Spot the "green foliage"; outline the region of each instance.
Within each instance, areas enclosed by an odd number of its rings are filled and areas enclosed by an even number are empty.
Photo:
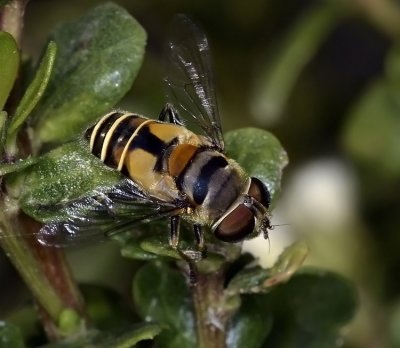
[[[268,188],[273,200],[280,190],[280,182],[283,168],[287,165],[288,161],[287,154],[275,136],[268,132],[260,129],[250,128],[245,128],[229,132],[225,135],[227,154],[238,162],[248,173],[251,176],[259,178]],[[244,149],[251,149],[249,152]]]
[[[57,47],[54,42],[50,42],[41,62],[40,63],[35,76],[18,105],[11,122],[8,131],[11,136],[15,136],[16,133],[28,116],[32,111],[43,95],[44,92],[50,79],[57,51]]]
[[[271,293],[269,308],[274,314],[274,327],[266,342],[265,347],[306,347],[315,348],[336,346],[340,327],[351,319],[354,315],[357,303],[354,290],[348,281],[337,275],[329,272],[310,270],[305,270],[295,275],[287,284],[280,286],[276,291]]]
[[[0,69],[0,111],[2,110],[13,86],[18,73],[19,64],[20,60],[18,47],[12,35],[6,32],[0,31],[0,65],[2,69]],[[5,69],[2,67],[8,67]]]
[[[121,99],[130,88],[142,63],[146,38],[146,34],[138,22],[134,19],[123,9],[111,3],[107,3],[94,8],[79,20],[62,26],[55,30],[51,37],[58,46],[58,55],[48,88],[36,111],[37,119],[35,126],[37,140],[43,142],[61,143],[79,133],[86,127],[111,108]]]
[[[151,262],[143,266],[136,274],[133,285],[133,296],[137,310],[142,319],[148,321],[156,321],[162,323],[166,326],[164,331],[156,338],[157,342],[160,347],[196,347],[196,341],[195,321],[192,302],[189,290],[182,275],[177,270],[173,270],[169,265],[159,262]]]
[[[226,291],[228,295],[247,294],[256,293],[269,292],[272,287],[280,283],[286,282],[302,265],[308,253],[308,246],[303,242],[296,242],[285,249],[279,257],[272,268],[268,269],[264,269],[258,265],[247,266],[241,270],[237,270],[235,275],[228,284]]]
[[[357,303],[356,296],[352,287],[345,279],[332,273],[313,270],[305,270],[293,276],[288,283],[272,289],[265,295],[242,295],[241,303],[229,326],[227,334],[227,347],[271,347],[333,347],[338,338],[340,327],[353,317]],[[155,339],[160,347],[181,347],[196,346],[193,302],[183,276],[165,262],[149,262],[139,270],[134,279],[133,294],[137,310],[144,320],[161,322],[166,329]],[[273,273],[272,269],[249,273],[243,268],[249,282],[252,276],[252,283],[258,283],[261,275],[268,279],[268,275]],[[230,284],[224,294],[230,298]]]
[[[241,300],[241,305],[238,311],[233,318],[227,336],[227,347],[232,348],[239,348],[243,347],[250,348],[259,348],[270,334],[273,324],[273,314],[268,308],[268,298],[259,296],[243,296]]]
[[[15,326],[11,324],[1,321],[0,324],[0,348],[24,348],[24,346],[22,334],[18,327]]]
[[[94,347],[99,348],[129,348],[134,346],[141,341],[152,339],[160,333],[161,329],[159,325],[155,324],[142,324],[140,325],[136,325],[128,329],[122,329],[110,331],[106,333],[101,333],[96,331],[92,331],[85,334],[85,336],[62,342],[42,346],[42,348],[90,348]]]
[[[115,185],[120,180],[120,173],[104,166],[102,162],[88,152],[86,144],[79,141],[75,141],[62,146],[40,157],[35,165],[28,168],[26,172],[20,173],[24,177],[24,184],[20,199],[21,208],[28,214],[40,221],[47,221],[51,219],[57,220],[62,218],[63,209],[43,210],[39,208],[45,206],[50,207],[60,202],[75,199],[95,190],[100,193],[102,189]]]

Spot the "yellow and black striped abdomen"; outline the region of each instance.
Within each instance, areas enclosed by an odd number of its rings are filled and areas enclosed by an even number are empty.
[[[174,124],[161,122],[145,118],[136,114],[120,112],[113,112],[106,115],[93,127],[87,131],[91,152],[102,160],[105,164],[122,172],[139,184],[150,193],[161,198],[176,196],[176,186],[174,180],[168,173],[168,150],[180,143],[188,143],[200,146],[200,140],[196,135],[185,128]]]
[[[135,114],[119,112],[111,112],[103,117],[97,124],[88,130],[86,134],[89,140],[90,150],[93,154],[101,159],[108,166],[122,170],[124,158],[122,158],[123,153],[127,146],[136,136],[145,123],[152,121]]]

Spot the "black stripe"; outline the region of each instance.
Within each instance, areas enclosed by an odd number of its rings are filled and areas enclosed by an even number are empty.
[[[209,183],[211,178],[215,172],[222,168],[227,167],[228,163],[224,157],[220,156],[215,156],[209,160],[202,168],[196,182],[193,187],[193,196],[194,200],[198,205],[202,204],[208,192]]]
[[[132,179],[128,170],[125,164],[126,163],[124,163],[121,170],[121,173],[127,177],[131,178]]]
[[[179,140],[178,137],[174,137],[169,143],[167,143],[163,151],[158,157],[155,165],[153,169],[153,170],[157,172],[161,172],[164,170],[166,170],[166,168],[163,168],[163,167],[165,163],[164,158],[169,158],[170,155],[174,147],[178,144]]]
[[[186,173],[189,169],[195,160],[196,156],[200,153],[206,150],[203,150],[205,149],[199,147],[192,156],[191,158],[186,165],[179,175],[175,178],[175,182],[178,190],[181,191],[183,190],[183,184],[185,177]]]
[[[162,156],[166,148],[167,144],[155,135],[151,133],[148,126],[143,126],[139,131],[137,135],[129,145],[129,150],[132,151],[136,149],[141,149],[145,151],[150,153],[156,157]]]
[[[120,146],[124,147],[127,142],[137,128],[132,125],[132,119],[140,117],[136,115],[130,115],[118,124],[112,135],[108,145],[105,159],[104,163],[107,165],[117,167],[118,163],[114,162],[113,154],[113,150],[114,150],[116,146]]]
[[[94,145],[92,151],[93,154],[98,157],[101,157],[101,152],[105,136],[114,123],[122,114],[122,113],[115,112],[106,119],[103,123],[98,130],[94,140]]]

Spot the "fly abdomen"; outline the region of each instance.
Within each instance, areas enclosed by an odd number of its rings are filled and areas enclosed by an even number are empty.
[[[114,111],[106,115],[93,127],[88,130],[86,134],[90,144],[90,150],[94,155],[98,157],[107,165],[114,168],[122,169],[120,165],[122,153],[128,142],[141,126],[145,122],[149,120],[135,114],[119,112]]]

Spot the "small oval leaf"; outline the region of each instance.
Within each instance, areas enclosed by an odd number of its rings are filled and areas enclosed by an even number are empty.
[[[53,33],[52,38],[57,44],[59,49],[54,71],[47,90],[36,112],[37,118],[35,129],[37,139],[43,142],[50,142],[59,143],[79,132],[116,104],[130,88],[137,74],[143,60],[146,37],[145,32],[138,22],[124,9],[112,3],[106,3],[93,9],[80,19],[62,26]]]
[[[0,176],[20,171],[25,169],[31,166],[36,163],[39,159],[32,157],[28,157],[30,158],[18,160],[17,162],[13,163],[0,164]]]
[[[178,271],[172,269],[164,263],[158,262],[149,262],[138,271],[135,276],[133,286],[133,294],[135,305],[140,316],[147,321],[156,321],[167,326],[166,328],[156,339],[158,346],[164,348],[166,347],[173,348],[197,347],[197,341],[195,327],[195,322],[191,298],[190,294],[183,277]]]
[[[308,254],[309,249],[306,243],[302,241],[298,241],[287,247],[282,253],[277,260],[274,265],[271,269],[271,277],[263,282],[262,287],[269,288],[278,284],[288,281],[293,275],[303,264]]]
[[[0,31],[0,67],[2,67],[0,70],[0,111],[2,110],[13,87],[16,78],[18,74],[20,59],[18,47],[12,35],[7,32]]]
[[[23,186],[20,199],[20,204],[25,213],[40,221],[45,222],[52,220],[58,220],[62,218],[62,211],[58,212],[41,209],[39,207],[54,205],[58,203],[78,198],[86,195],[90,192],[104,188],[110,187],[118,183],[121,177],[119,172],[106,166],[88,151],[86,143],[78,141],[69,143],[58,148],[39,158],[36,164],[30,167],[19,175],[25,175]]]
[[[327,347],[335,347],[340,337],[340,328],[351,320],[354,315],[357,305],[357,301],[355,291],[349,282],[341,276],[330,272],[307,269],[294,275],[289,282],[278,287],[268,295],[270,301],[270,305],[274,315],[274,327],[263,347],[309,347],[314,348]]]
[[[268,310],[268,306],[266,303],[266,298],[262,296],[243,296],[242,299],[240,308],[233,318],[227,333],[227,347],[232,348],[240,348],[244,347],[249,348],[260,348],[271,330],[273,321],[272,313]]]
[[[229,132],[225,135],[225,139],[228,156],[234,159],[247,171],[250,176],[257,177],[267,186],[273,199],[280,190],[280,182],[283,168],[287,165],[288,161],[287,154],[275,136],[269,132],[255,128],[244,128]]]
[[[50,78],[56,55],[57,47],[54,42],[50,42],[36,72],[34,79],[30,84],[19,104],[12,119],[8,130],[9,134],[15,134],[19,128],[32,111],[39,101],[43,94]]]

